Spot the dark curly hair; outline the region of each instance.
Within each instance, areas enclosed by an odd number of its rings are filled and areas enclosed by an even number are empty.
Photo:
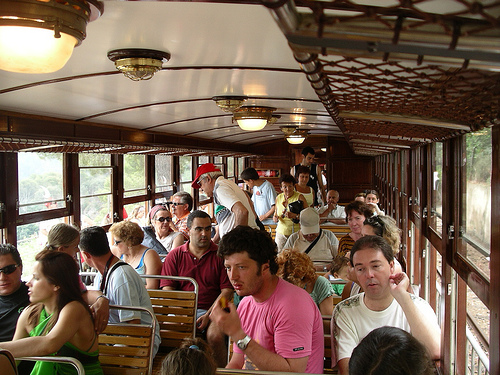
[[[277,256],[277,247],[268,232],[239,225],[228,233],[224,235],[219,244],[218,255],[223,258],[231,255],[237,253],[247,252],[251,260],[256,261],[259,267],[269,262],[270,271],[273,275],[277,273],[278,267],[276,258]]]

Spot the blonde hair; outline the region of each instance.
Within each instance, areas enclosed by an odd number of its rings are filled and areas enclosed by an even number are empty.
[[[64,223],[58,223],[51,228],[47,236],[47,243],[44,249],[49,250],[55,250],[62,246],[67,246],[72,243],[75,239],[79,237],[79,232],[78,228],[68,224]]]
[[[137,223],[129,221],[120,221],[122,222],[115,223],[110,227],[109,232],[115,236],[121,239],[122,241],[130,243],[131,246],[135,246],[141,244],[144,238],[144,233],[141,228]]]
[[[302,287],[306,284],[316,282],[317,277],[313,263],[308,255],[291,249],[286,249],[278,254],[277,259],[279,268],[278,269],[277,275],[287,281],[297,286]]]

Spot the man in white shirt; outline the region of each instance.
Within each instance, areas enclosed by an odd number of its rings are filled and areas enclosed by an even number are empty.
[[[219,228],[219,233],[212,239],[216,243],[227,233],[237,226],[242,225],[249,226],[259,230],[256,219],[257,218],[251,201],[247,194],[236,185],[233,181],[225,179],[220,169],[211,163],[207,163],[198,167],[195,178],[191,184],[194,189],[202,189],[208,197],[213,197],[215,207],[214,208],[215,215]]]
[[[332,364],[338,363],[339,374],[345,375],[349,373],[349,361],[353,350],[366,335],[375,329],[384,326],[398,327],[410,333],[421,343],[426,347],[432,360],[440,357],[441,332],[434,312],[426,301],[408,292],[409,279],[405,273],[394,274],[394,259],[391,246],[382,238],[377,236],[364,236],[355,243],[351,251],[350,259],[359,283],[364,292],[343,301],[336,306],[332,317]]]
[[[300,216],[300,232],[292,233],[282,249],[293,249],[298,251],[307,253],[313,262],[317,270],[323,271],[325,266],[328,266],[336,256],[339,242],[334,233],[328,230],[322,230],[319,226],[319,216],[316,210],[312,206],[301,211]]]
[[[327,205],[320,209],[320,220],[321,224],[330,224],[346,225],[346,215],[345,210],[343,206],[338,205],[339,197],[339,192],[335,190],[329,190],[327,194]]]
[[[248,186],[252,191],[252,200],[256,212],[260,220],[264,224],[274,224],[273,219],[273,215],[275,211],[275,203],[277,195],[276,191],[273,185],[267,180],[260,178],[257,172],[254,168],[250,167],[243,170],[240,177]]]

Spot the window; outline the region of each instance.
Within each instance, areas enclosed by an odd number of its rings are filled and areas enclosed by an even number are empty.
[[[236,176],[236,181],[238,178],[238,177],[235,173],[234,157],[227,157],[227,178],[230,179],[234,179]]]
[[[123,168],[124,172],[123,176],[124,184],[124,197],[128,197],[140,195],[146,195],[147,192],[146,187],[146,157],[143,155],[124,155],[123,161],[125,166]]]
[[[192,170],[192,157],[188,156],[179,156],[180,176],[180,184],[179,191],[185,191],[191,193],[191,184],[193,179]]]
[[[431,227],[435,229],[437,233],[442,234],[442,187],[443,165],[443,143],[439,142],[435,142],[432,146],[432,186],[431,197],[432,201],[430,220]]]
[[[156,193],[165,191],[172,190],[172,163],[173,157],[169,155],[155,155],[155,183],[156,187],[155,191]]]
[[[237,174],[238,172],[238,178],[241,174],[241,173],[245,168],[245,158],[241,158],[241,157],[237,159],[238,169]]]
[[[147,206],[147,202],[140,202],[136,203],[129,204],[124,206],[126,212],[127,212],[128,216],[127,220],[137,223],[138,225],[142,227],[147,225],[147,215],[149,211]]]
[[[491,187],[492,153],[491,128],[468,134],[463,137],[463,151],[462,186],[462,221],[461,225],[462,233],[462,245],[459,249],[460,254],[466,257],[473,264],[489,279],[490,269],[489,265],[491,225]]]
[[[111,163],[111,156],[108,154],[79,154],[81,209],[81,216],[82,228],[94,225],[104,225],[111,224],[113,220],[112,172]]]
[[[198,164],[201,165],[205,164],[209,162],[209,157],[207,156],[199,156],[198,160]]]
[[[64,208],[66,204],[65,201],[63,165],[63,154],[45,153],[36,153],[20,152],[18,155],[18,167],[19,185],[18,189],[19,205],[19,214],[24,214],[60,208]]]

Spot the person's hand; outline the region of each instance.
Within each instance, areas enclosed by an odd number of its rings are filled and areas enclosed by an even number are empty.
[[[274,215],[273,216],[273,222],[277,223],[279,220],[278,216]]]
[[[208,312],[199,317],[196,322],[196,326],[199,331],[202,331],[206,329],[210,321],[209,314]]]
[[[98,298],[94,304],[90,308],[92,312],[94,321],[94,326],[95,330],[98,334],[104,331],[108,323],[109,315],[109,300],[106,298]]]
[[[401,272],[392,275],[389,277],[390,287],[390,291],[394,298],[396,298],[396,299],[403,294],[407,293],[407,291],[409,284],[409,279],[405,272]]]
[[[237,336],[239,340],[246,335],[242,329],[240,320],[235,306],[232,302],[228,302],[226,308],[224,309],[221,307],[220,303],[216,303],[212,310],[210,314],[210,320],[217,325],[224,334],[233,338]],[[229,312],[225,311],[229,308]]]

